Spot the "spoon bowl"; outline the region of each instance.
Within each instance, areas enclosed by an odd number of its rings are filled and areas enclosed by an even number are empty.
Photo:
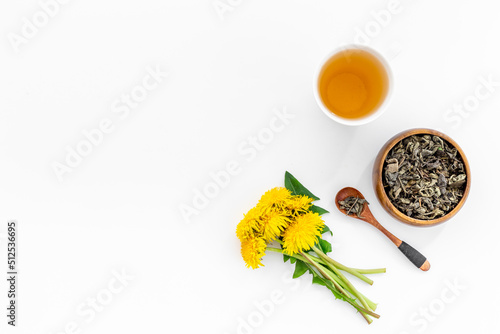
[[[339,202],[344,200],[349,197],[356,197],[361,199],[365,199],[362,193],[356,189],[351,187],[347,187],[342,189],[337,193],[335,200],[335,203],[338,209],[338,210],[347,215],[348,214],[346,210],[342,209],[339,203]],[[363,213],[367,216],[370,216],[374,218],[368,206],[364,206],[362,213]],[[355,215],[356,216],[350,216],[357,219],[364,220],[366,221],[367,217],[364,217],[365,219],[359,217]]]

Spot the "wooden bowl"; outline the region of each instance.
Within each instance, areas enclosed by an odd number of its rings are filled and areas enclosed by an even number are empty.
[[[446,135],[438,131],[430,129],[419,128],[407,130],[400,133],[391,138],[382,148],[379,152],[375,160],[372,178],[376,195],[380,203],[388,213],[398,220],[405,223],[416,226],[431,226],[445,222],[454,216],[463,206],[468,196],[471,185],[471,177],[470,166],[464,153],[455,141]],[[463,196],[454,208],[450,212],[443,216],[436,219],[428,220],[422,220],[409,217],[394,206],[386,193],[383,183],[383,169],[387,154],[394,146],[402,140],[408,137],[417,134],[425,135],[423,134],[435,135],[446,141],[457,150],[463,161],[466,174],[466,184]]]

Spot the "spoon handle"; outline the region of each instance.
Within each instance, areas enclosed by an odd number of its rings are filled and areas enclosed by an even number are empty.
[[[430,269],[430,264],[426,258],[425,256],[424,256],[418,251],[408,244],[406,242],[402,241],[398,248],[416,267],[422,269],[420,270],[426,271]]]
[[[371,219],[367,220],[370,223],[377,228],[389,238],[398,248],[416,267],[421,269],[422,271],[426,271],[430,269],[430,264],[426,258],[421,253],[405,242],[400,240],[387,230],[372,216]]]

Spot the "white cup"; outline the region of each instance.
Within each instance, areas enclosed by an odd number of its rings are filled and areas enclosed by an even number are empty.
[[[393,93],[394,81],[392,71],[386,59],[377,51],[367,46],[356,44],[350,44],[342,46],[335,49],[327,55],[319,65],[314,77],[314,96],[317,103],[320,108],[325,114],[325,115],[339,123],[351,126],[364,125],[378,118],[387,108],[390,102]],[[319,89],[319,80],[323,69],[330,59],[341,52],[354,52],[357,50],[367,51],[379,61],[387,75],[387,90],[382,102],[369,114],[367,116],[359,118],[345,118],[336,114],[327,107],[320,96]],[[347,53],[345,57],[349,57]]]

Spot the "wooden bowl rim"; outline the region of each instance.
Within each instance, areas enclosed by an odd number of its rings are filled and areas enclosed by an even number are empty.
[[[375,176],[377,179],[375,187],[381,186],[381,191],[379,192],[375,189],[376,195],[380,203],[386,211],[399,220],[405,223],[415,226],[431,226],[443,223],[453,217],[463,206],[469,194],[471,185],[471,173],[469,163],[464,152],[458,144],[449,136],[439,131],[426,128],[415,128],[411,129],[405,130],[395,135],[386,142],[379,152],[374,165],[374,172],[377,172]],[[444,216],[436,219],[428,220],[422,220],[413,218],[406,215],[393,205],[386,192],[383,186],[383,182],[382,178],[383,168],[387,154],[397,143],[406,138],[417,134],[424,134],[435,135],[445,140],[455,148],[456,148],[463,161],[467,178],[466,185],[463,196],[455,208]],[[383,198],[379,198],[379,193]]]

